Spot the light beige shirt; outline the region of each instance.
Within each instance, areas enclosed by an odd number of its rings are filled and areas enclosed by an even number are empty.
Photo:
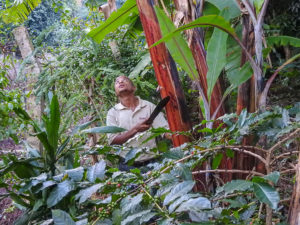
[[[154,110],[156,106],[152,103],[145,100],[143,100],[138,97],[139,103],[133,112],[130,108],[129,108],[119,103],[113,107],[108,111],[106,122],[106,126],[116,126],[121,127],[127,130],[129,130],[137,124],[142,122],[147,119]],[[156,147],[155,139],[152,139],[147,142],[142,144],[147,138],[151,136],[151,132],[146,131],[141,133],[137,133],[134,137],[128,140],[125,144],[125,146],[142,148],[145,147],[152,148]],[[158,113],[160,114],[153,120],[152,127],[155,128],[163,127],[169,130],[168,124],[162,113]],[[153,154],[149,153],[150,154],[143,154],[138,157],[135,161],[144,161],[153,158]],[[107,135],[109,144],[111,144],[115,137],[121,133]],[[124,151],[120,154],[124,158],[128,151]]]

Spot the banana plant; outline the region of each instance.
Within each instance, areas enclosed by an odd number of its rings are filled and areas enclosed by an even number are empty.
[[[17,0],[12,3],[7,3],[10,1],[6,1],[6,8],[0,12],[0,16],[6,24],[7,23],[22,23],[26,20],[29,15],[42,1],[43,0]]]

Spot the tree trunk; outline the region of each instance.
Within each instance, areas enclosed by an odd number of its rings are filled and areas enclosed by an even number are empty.
[[[192,52],[199,76],[199,81],[200,85],[203,90],[207,99],[207,80],[206,78],[208,69],[206,61],[206,54],[202,40],[203,40],[200,27],[199,28],[191,29],[185,31],[188,41],[189,46]],[[179,25],[180,21],[183,20],[184,24],[190,23],[197,17],[195,9],[193,5],[190,1],[186,0],[174,0],[175,7],[177,11],[175,25]],[[214,88],[211,96],[210,115],[211,117],[217,109],[220,104],[221,106],[215,118],[217,118],[225,114],[225,109],[223,104],[221,103],[222,99],[222,91],[220,81],[218,80]],[[196,185],[196,191],[207,191],[208,181],[206,178],[205,174],[197,174],[194,178],[200,181],[200,183]],[[224,155],[219,168],[226,169],[232,169],[232,160]],[[224,182],[230,181],[232,178],[232,174],[228,173],[229,174],[224,173],[220,175],[220,176]],[[201,167],[196,169],[203,169],[208,168],[208,164],[204,163]],[[218,127],[218,122],[213,125]]]
[[[33,66],[31,67],[27,67],[26,72],[26,81],[27,85],[26,89],[30,91],[37,81],[38,76],[41,71],[41,66],[39,62],[35,56],[30,56],[34,53],[34,48],[27,30],[24,26],[19,26],[13,30],[14,37],[19,48],[23,59],[30,57],[31,62]],[[36,105],[36,100],[34,96],[30,95],[26,101],[26,109],[29,110],[35,119],[41,119],[44,111],[44,98],[42,95],[40,105]],[[28,143],[32,146],[39,149],[42,153],[42,146],[36,137],[28,136],[27,139]]]
[[[105,4],[100,6],[99,9],[100,12],[101,10],[104,14],[105,20],[108,19],[112,12],[117,10],[116,4],[115,0],[108,0],[108,3]],[[120,52],[116,41],[115,40],[111,40],[110,42],[109,40],[109,45],[112,51],[114,58],[117,59],[120,57]]]
[[[191,129],[191,125],[184,95],[180,82],[175,62],[170,55],[164,44],[163,43],[150,49],[150,53],[154,68],[157,80],[160,87],[161,98],[168,96],[172,97],[171,98],[170,103],[167,104],[166,109],[167,117],[170,128],[173,131],[186,131]],[[137,3],[141,20],[148,45],[149,47],[162,37],[159,25],[153,6],[153,1],[149,0],[137,0]],[[181,135],[173,135],[172,138],[174,146],[178,146],[190,140],[185,136]]]
[[[298,162],[296,166],[296,180],[290,204],[288,219],[290,225],[300,225],[300,153],[298,157]],[[300,150],[299,147],[298,145],[298,150]]]
[[[238,89],[237,105],[236,112],[238,116],[245,108],[249,112],[255,112],[255,99],[253,99],[254,95],[254,84],[255,80],[251,79],[240,85]],[[244,45],[251,54],[254,55],[254,41],[253,26],[251,21],[248,15],[243,15],[242,20],[243,27],[242,36],[242,41]],[[251,156],[241,153],[235,153],[234,164],[234,168],[242,170],[252,170],[255,164],[255,159]],[[242,145],[251,145],[253,140],[253,136],[250,136],[243,138]],[[240,65],[241,67],[247,62],[247,58],[245,53],[243,50],[241,56],[241,61]],[[235,177],[239,179],[246,178],[246,174],[236,174]]]
[[[202,88],[207,98],[207,81],[206,77],[208,69],[206,61],[206,54],[202,40],[203,38],[201,34],[201,28],[196,28],[194,29],[190,29],[185,31],[188,41],[189,46],[192,52],[197,69],[199,76],[199,81]],[[175,7],[177,11],[177,17],[178,21],[175,23],[179,23],[183,18],[184,24],[192,22],[196,17],[196,13],[193,5],[187,0],[174,0]],[[212,116],[221,102],[222,98],[222,91],[219,79],[213,90],[211,97],[211,104],[210,111]],[[225,110],[223,104],[222,105],[218,113],[216,118],[225,114]]]

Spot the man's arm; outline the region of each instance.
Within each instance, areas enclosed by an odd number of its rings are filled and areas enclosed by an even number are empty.
[[[151,126],[151,124],[146,124],[146,120],[139,124],[138,124],[131,129],[123,133],[116,136],[111,143],[111,144],[115,144],[119,145],[123,144],[138,133],[138,132],[142,132],[148,130]]]

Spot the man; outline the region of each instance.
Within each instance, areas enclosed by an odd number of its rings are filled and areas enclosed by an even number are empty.
[[[143,143],[151,134],[147,130],[151,127],[155,128],[162,127],[168,129],[168,123],[161,112],[154,120],[152,124],[147,124],[146,122],[150,115],[153,111],[156,106],[152,103],[141,99],[135,95],[136,88],[132,82],[128,77],[124,76],[119,76],[115,81],[115,92],[120,102],[108,111],[107,118],[106,122],[107,126],[116,126],[121,127],[126,129],[127,131],[121,133],[115,134],[108,134],[108,138],[109,144],[116,144],[120,145],[124,144],[129,147],[136,147],[140,148],[147,147],[152,148],[156,147],[155,139],[152,139],[147,142],[143,144]],[[154,154],[149,153],[145,154],[141,154],[136,160],[136,162],[141,163],[147,162],[154,158]],[[126,151],[122,151],[120,155],[124,158],[127,153]]]

